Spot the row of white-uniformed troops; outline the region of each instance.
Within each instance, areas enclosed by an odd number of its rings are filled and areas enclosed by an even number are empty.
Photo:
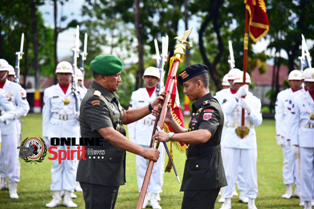
[[[13,82],[15,76],[15,72],[13,67],[4,59],[0,59],[0,127],[1,135],[0,140],[1,144],[0,159],[0,171],[1,179],[0,190],[9,189],[10,198],[15,199],[19,198],[17,191],[17,185],[20,180],[20,165],[18,157],[18,151],[17,146],[19,146],[21,142],[21,121],[19,117],[26,116],[30,108],[26,98],[26,91],[18,84]],[[8,178],[9,186],[7,188],[6,179]]]
[[[277,144],[283,147],[284,160],[283,177],[284,183],[287,187],[286,193],[281,197],[290,199],[293,195],[301,199],[300,205],[307,209],[311,208],[312,201],[314,198],[314,192],[313,188],[314,184],[314,69],[307,68],[302,74],[299,70],[294,70],[289,74],[288,81],[291,88],[285,90],[279,93],[276,102],[276,117]],[[261,107],[261,102],[249,92],[245,90],[247,94],[244,100],[240,98],[244,93],[244,86],[240,88],[241,78],[243,73],[237,69],[232,69],[228,74],[224,76],[223,84],[226,88],[216,93],[216,97],[219,101],[225,114],[225,124],[222,137],[222,151],[228,186],[222,189],[222,195],[218,202],[225,202],[220,209],[227,209],[231,208],[231,198],[236,195],[235,188],[235,183],[240,191],[239,200],[244,203],[248,203],[248,209],[255,209],[254,199],[256,198],[258,190],[257,185],[256,160],[257,156],[256,141],[256,134],[253,127],[262,124]],[[236,135],[235,129],[241,125],[241,109],[245,108],[245,124],[250,130],[249,135],[242,139]],[[246,83],[250,85],[250,78],[247,73]],[[296,184],[294,194],[292,190],[292,184]],[[304,80],[305,88],[300,88]],[[298,156],[300,160],[300,164],[298,164]],[[244,104],[243,101],[248,100]]]
[[[293,194],[292,191],[293,190],[292,185],[296,185],[294,195],[301,198],[300,206],[304,206],[307,209],[311,208],[314,203],[314,68],[308,68],[302,73],[297,70],[292,71],[289,75],[288,79],[290,88],[280,92],[277,96],[276,106],[275,107],[276,113],[275,117],[276,121],[277,144],[282,146],[284,159],[283,176],[283,181],[286,186],[286,191],[282,198],[291,198]],[[300,88],[302,84],[305,88]]]

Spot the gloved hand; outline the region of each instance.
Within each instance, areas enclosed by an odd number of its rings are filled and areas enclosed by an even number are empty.
[[[1,123],[5,122],[5,118],[2,116],[0,116],[0,123]]]
[[[282,147],[286,146],[284,144],[284,142],[283,137],[281,135],[277,135],[276,138],[277,142],[277,146],[278,145]]]
[[[239,101],[239,105],[243,108],[247,110],[248,113],[251,113],[251,108],[246,99],[241,98]]]
[[[298,159],[298,155],[299,147],[295,145],[292,145],[291,147],[291,151],[294,158],[297,159]]]
[[[240,87],[236,93],[235,96],[237,100],[240,100],[241,97],[246,95],[248,92],[248,85],[244,85]]]

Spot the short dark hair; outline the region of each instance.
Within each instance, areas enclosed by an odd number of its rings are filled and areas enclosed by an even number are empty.
[[[93,72],[93,78],[96,79],[97,79],[100,74],[99,74],[94,71]]]
[[[198,75],[192,78],[192,79],[194,83],[198,81],[199,80],[204,84],[204,88],[205,88],[207,89],[209,85],[209,76],[207,72],[205,72],[203,73]]]

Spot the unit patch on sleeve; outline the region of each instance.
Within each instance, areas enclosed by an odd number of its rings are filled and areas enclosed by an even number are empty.
[[[100,100],[95,100],[91,101],[92,106],[96,105],[100,105]]]
[[[206,121],[210,119],[212,115],[212,113],[204,113],[203,118],[203,120],[207,120]]]
[[[214,112],[214,110],[210,109],[205,109],[204,112]]]

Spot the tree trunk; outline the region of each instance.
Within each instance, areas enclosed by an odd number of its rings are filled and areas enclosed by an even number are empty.
[[[55,69],[58,63],[57,50],[58,31],[57,22],[57,0],[54,0],[54,57]],[[54,81],[54,83],[57,83],[57,79],[55,74]]]
[[[216,5],[211,5],[209,13],[202,24],[201,23],[201,27],[199,31],[199,43],[200,51],[202,58],[204,62],[208,67],[209,68],[209,72],[215,84],[218,89],[222,89],[222,85],[216,68],[217,64],[218,64],[222,57],[224,48],[223,45],[222,39],[219,31],[220,27],[217,22],[219,14],[219,9],[222,3],[222,2],[218,1],[217,3],[216,1]],[[216,33],[218,41],[219,52],[214,59],[214,62],[211,64],[207,56],[206,51],[204,44],[203,38],[207,27],[208,25],[214,18],[214,29]]]
[[[36,11],[36,6],[34,0],[30,0],[31,15],[32,23],[32,35],[33,43],[34,57],[34,61],[35,79],[35,89],[38,90],[39,90],[39,70],[38,53],[38,43],[37,28]]]
[[[143,46],[143,42],[141,34],[140,19],[140,15],[139,0],[135,0],[134,3],[134,20],[136,32],[136,34],[138,42],[138,59],[139,57],[138,66],[138,70],[136,74],[136,89],[140,88],[142,85],[142,77],[144,70],[144,64],[143,57],[144,51]]]
[[[189,29],[188,24],[188,0],[184,0],[184,5],[185,11],[184,9],[184,14],[185,20],[184,18],[185,24],[185,30],[188,30]],[[190,48],[188,47],[186,47],[186,54],[185,63],[187,67],[190,66]],[[186,40],[189,41],[189,38]]]

